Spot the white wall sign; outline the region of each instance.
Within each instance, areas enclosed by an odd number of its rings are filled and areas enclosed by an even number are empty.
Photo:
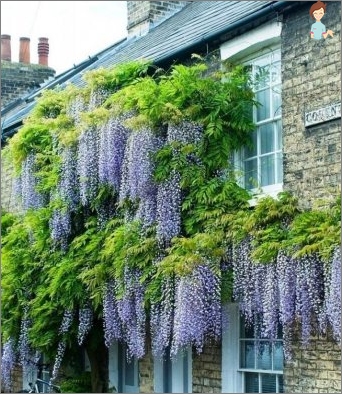
[[[305,127],[313,126],[314,125],[336,119],[341,117],[341,103],[336,103],[338,104],[329,105],[329,106],[305,113]]]

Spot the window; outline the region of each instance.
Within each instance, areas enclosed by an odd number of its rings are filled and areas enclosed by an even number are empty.
[[[237,393],[283,393],[283,350],[282,331],[279,325],[277,338],[270,340],[265,338],[261,338],[253,327],[245,326],[244,320],[239,311],[239,305],[236,303],[229,303],[223,307],[223,313],[228,315],[229,325],[222,335],[222,392]]]
[[[239,371],[242,375],[242,384],[245,392],[252,393],[283,393],[283,348],[281,327],[279,327],[277,338],[273,340],[262,338],[256,334],[254,327],[247,327],[244,323],[244,319],[240,317],[240,337],[239,341],[240,361],[240,366]]]
[[[252,145],[241,150],[237,157],[236,164],[242,175],[240,182],[245,189],[255,192],[261,189],[263,193],[271,194],[275,194],[282,190],[283,172],[281,106],[281,69],[280,50],[276,48],[269,48],[264,54],[247,62],[251,67],[253,81],[256,100],[261,104],[253,108],[253,118],[256,128],[252,134]]]

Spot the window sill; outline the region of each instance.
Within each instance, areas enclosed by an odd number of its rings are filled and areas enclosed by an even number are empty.
[[[276,199],[279,193],[283,191],[283,184],[281,183],[282,184],[278,184],[265,187],[260,190],[261,189],[254,189],[249,192],[251,192],[253,196],[249,201],[250,208],[251,207],[253,207],[257,205],[259,200],[266,197],[271,197]]]

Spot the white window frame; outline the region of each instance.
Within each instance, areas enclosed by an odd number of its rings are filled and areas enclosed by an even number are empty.
[[[222,60],[228,60],[233,63],[240,62],[238,63],[250,64],[252,60],[257,60],[279,49],[280,47],[280,38],[282,26],[281,22],[275,21],[265,24],[221,45],[220,50]],[[256,205],[258,198],[268,195],[274,197],[283,190],[283,183],[281,182],[275,184],[249,190],[254,196],[251,200],[250,205]],[[233,161],[236,169],[243,169],[242,152],[236,152]],[[244,186],[244,182],[242,178],[239,182],[243,188]],[[260,175],[260,168],[258,168],[258,178]],[[281,120],[281,114],[276,118]]]
[[[262,374],[283,375],[283,370],[273,370],[246,368],[241,368],[241,349],[240,345],[241,341],[247,340],[240,337],[241,327],[241,317],[238,303],[230,303],[223,306],[223,314],[227,314],[229,323],[227,329],[223,330],[222,337],[222,392],[233,393],[245,393],[245,373],[247,372]]]
[[[261,175],[261,161],[263,157],[280,154],[282,155],[282,141],[278,141],[278,137],[275,130],[277,122],[281,122],[281,113],[279,113],[279,108],[273,108],[273,103],[270,99],[270,117],[264,120],[258,121],[256,119],[257,108],[253,108],[253,118],[256,124],[256,130],[264,125],[269,125],[273,128],[274,144],[273,150],[264,154],[260,150],[261,146],[260,137],[260,132],[257,132],[257,150],[256,155],[252,157],[257,160],[257,175],[259,179]],[[275,53],[276,61],[280,60],[280,50],[279,46],[272,47],[266,49],[266,53],[260,54],[260,53],[252,55],[248,60],[247,58],[245,64],[256,66],[268,63],[268,61]],[[283,189],[283,181],[268,185],[256,187],[248,190],[255,196],[268,194],[274,197]],[[242,148],[242,151],[236,152],[234,160],[235,167],[239,170],[244,169],[244,156],[245,148]],[[278,165],[275,161],[273,168],[276,176],[278,170]],[[244,188],[244,174],[240,183]],[[274,86],[270,85],[270,92]],[[280,148],[276,148],[276,146],[280,146]],[[277,58],[279,55],[279,60]]]

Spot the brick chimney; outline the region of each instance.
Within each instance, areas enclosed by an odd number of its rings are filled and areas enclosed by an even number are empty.
[[[41,65],[48,66],[48,61],[49,47],[48,38],[42,37],[40,39],[39,37],[38,50],[38,54],[39,64]]]
[[[19,62],[23,63],[30,64],[30,38],[24,37],[20,37],[19,59]]]
[[[179,11],[186,5],[193,1],[127,1],[127,7],[128,25],[127,23],[128,38],[136,36],[141,36],[147,34],[149,30]]]
[[[1,60],[11,61],[11,37],[10,35],[2,34],[1,37]]]

